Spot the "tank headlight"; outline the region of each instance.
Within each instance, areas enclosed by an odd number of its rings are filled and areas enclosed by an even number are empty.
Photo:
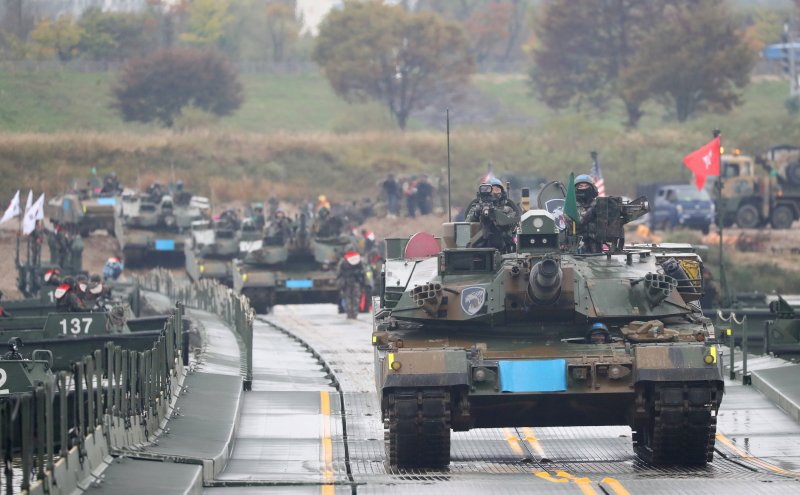
[[[401,363],[398,361],[393,361],[390,366],[390,367],[393,371],[397,371],[401,369]]]
[[[716,346],[712,345],[709,349],[707,354],[704,357],[704,362],[709,365],[715,364],[717,360],[716,357],[717,352],[716,350]]]
[[[200,273],[204,273],[205,269],[205,266],[201,264],[199,268]]]
[[[242,278],[243,282],[247,282],[248,278],[248,276],[246,273],[242,275]]]

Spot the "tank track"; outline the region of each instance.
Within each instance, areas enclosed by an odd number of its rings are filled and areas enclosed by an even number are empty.
[[[722,388],[715,383],[703,382],[667,382],[641,385],[637,392],[636,409],[636,423],[633,436],[635,453],[645,462],[653,464],[676,464],[701,465],[713,460],[717,417],[717,413],[722,397]]]
[[[412,389],[410,390],[400,390],[387,394],[386,400],[387,408],[385,423],[385,443],[387,459],[390,466],[401,468],[444,468],[450,463],[450,444],[451,420],[450,393],[443,389]]]

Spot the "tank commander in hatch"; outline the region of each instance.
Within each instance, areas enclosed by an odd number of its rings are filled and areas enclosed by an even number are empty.
[[[479,186],[477,198],[469,204],[464,221],[481,223],[481,231],[471,239],[468,245],[472,247],[493,247],[503,253],[509,253],[514,251],[514,232],[521,216],[519,208],[508,198],[501,180],[494,178]]]

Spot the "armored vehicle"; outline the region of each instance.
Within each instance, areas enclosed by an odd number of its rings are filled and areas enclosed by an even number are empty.
[[[62,195],[52,198],[47,205],[47,215],[54,224],[59,224],[69,227],[84,237],[96,230],[103,230],[111,235],[115,235],[115,217],[121,194],[121,190],[118,183],[104,184],[94,175],[87,181],[74,180],[70,191]]]
[[[191,234],[185,250],[187,275],[194,281],[211,278],[216,279],[228,286],[232,286],[232,267],[233,259],[239,257],[241,253],[247,253],[252,250],[253,242],[261,242],[261,234],[255,227],[251,220],[246,220],[239,225],[238,219],[234,222],[220,220],[210,221],[202,220],[193,222]]]
[[[388,462],[399,467],[444,467],[450,462],[450,432],[476,428],[627,425],[631,427],[634,451],[645,462],[703,464],[713,459],[716,417],[723,390],[714,326],[700,311],[702,261],[689,244],[625,247],[621,225],[647,211],[646,201],[624,204],[617,198],[596,198],[592,223],[577,225],[558,217],[565,200],[546,196],[547,186],[539,195],[538,209],[525,211],[517,227],[515,253],[501,254],[496,249],[470,247],[481,224],[445,223],[438,245],[430,235],[417,234],[411,241],[387,239],[387,258],[382,276],[383,291],[374,318],[375,377],[382,408]],[[586,236],[603,245],[597,252],[584,253]]]
[[[762,155],[755,158],[739,154],[738,149],[732,154],[721,155],[723,185],[721,196],[721,209],[725,226],[736,224],[742,228],[755,228],[768,223],[775,229],[789,229],[793,222],[800,217],[800,148],[789,146],[774,146]],[[716,180],[707,182],[706,188],[712,188]],[[716,197],[716,191],[711,195]]]
[[[301,214],[294,226],[279,233],[266,231],[262,240],[248,243],[249,252],[242,254],[243,258],[234,262],[233,287],[237,292],[247,296],[258,313],[267,313],[274,304],[308,303],[339,303],[339,293],[336,281],[336,264],[342,255],[348,239],[335,235],[327,236],[325,232],[313,234],[308,227],[305,214]]]
[[[777,300],[770,302],[770,310],[774,318],[766,322],[764,329],[764,352],[778,355],[795,354],[800,354],[800,320],[798,317],[798,313],[794,306],[782,296],[777,296]]]
[[[177,263],[184,263],[184,238],[190,230],[192,222],[204,219],[203,209],[198,204],[207,202],[197,202],[194,197],[182,195],[180,203],[168,195],[151,196],[124,195],[116,225],[117,234],[123,253],[126,266],[135,266]]]

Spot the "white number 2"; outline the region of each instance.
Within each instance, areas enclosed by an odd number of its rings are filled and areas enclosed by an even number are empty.
[[[66,335],[69,334],[77,335],[81,333],[88,334],[90,325],[93,319],[89,317],[85,317],[83,318],[73,318],[69,320],[65,319],[60,320],[60,324],[62,329],[62,333]]]
[[[0,368],[0,395],[8,395],[9,393],[9,389],[7,388],[2,388],[6,384],[7,378],[7,373],[4,369]]]

